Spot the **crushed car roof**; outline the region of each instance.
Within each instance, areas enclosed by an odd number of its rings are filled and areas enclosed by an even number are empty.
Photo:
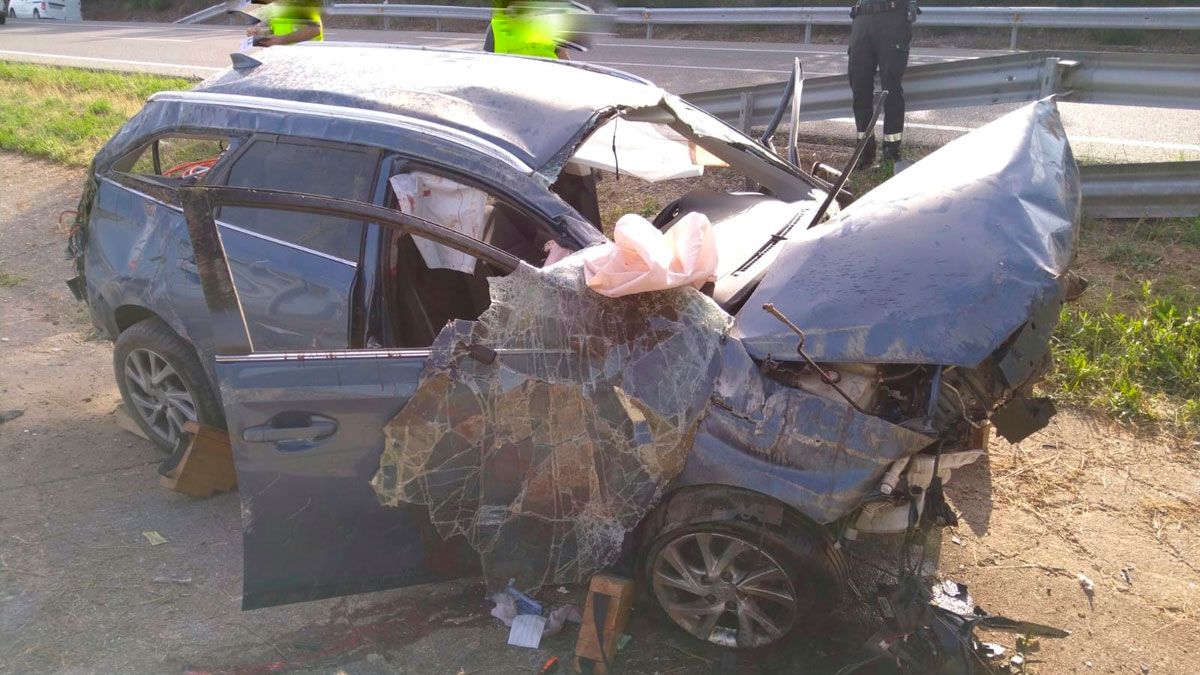
[[[423,120],[464,131],[504,148],[535,169],[544,165],[566,146],[578,142],[578,136],[601,111],[624,107],[635,108],[657,105],[666,94],[658,87],[623,73],[541,59],[439,49],[323,45],[267,49],[253,54],[260,66],[225,70],[202,83],[194,91],[332,105],[390,113]]]

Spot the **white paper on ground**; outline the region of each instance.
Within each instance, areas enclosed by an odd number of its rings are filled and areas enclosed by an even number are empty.
[[[421,172],[410,172],[391,177],[390,183],[397,198],[400,211],[435,223],[482,241],[486,220],[487,193],[443,177]],[[415,238],[416,245],[428,267],[455,270],[466,273],[475,273],[476,259],[469,255],[422,238]]]
[[[513,620],[508,641],[509,645],[535,649],[539,647],[546,621],[545,617],[533,615],[519,615]]]
[[[585,249],[585,279],[589,288],[608,297],[619,297],[632,294],[688,286],[698,288],[714,277],[719,263],[715,235],[709,219],[703,214],[692,212],[683,216],[664,234],[643,217],[632,213],[622,217],[615,226],[613,242]]]

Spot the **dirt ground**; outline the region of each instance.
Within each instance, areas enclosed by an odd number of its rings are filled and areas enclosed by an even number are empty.
[[[0,271],[9,282],[0,285],[0,410],[24,409],[24,416],[0,425],[0,672],[389,673],[530,673],[550,655],[569,656],[578,630],[571,627],[536,651],[504,646],[506,630],[489,616],[480,581],[473,580],[248,612],[239,611],[241,550],[238,495],[192,500],[159,487],[155,467],[162,457],[151,445],[116,428],[111,412],[120,400],[111,373],[111,346],[93,339],[85,315],[61,281],[70,275],[57,214],[75,206],[82,174],[47,163],[0,153]],[[1069,409],[1057,416],[1049,429],[1016,446],[995,440],[989,464],[958,473],[948,488],[964,523],[941,534],[940,574],[968,584],[976,600],[990,611],[1071,630],[1065,640],[1044,640],[1029,673],[1192,673],[1200,648],[1200,447],[1164,436],[1149,437]],[[834,617],[822,635],[771,655],[742,655],[735,665],[721,664],[721,653],[659,624],[647,611],[640,611],[630,629],[633,639],[621,658],[627,673],[716,673],[833,672],[812,664],[857,638],[855,621]],[[874,578],[863,563],[854,584],[866,596]],[[580,588],[561,596],[551,588],[545,598],[556,603],[580,597]],[[153,547],[142,534],[159,532],[168,542]],[[1081,572],[1095,584],[1090,598],[1080,585]]]

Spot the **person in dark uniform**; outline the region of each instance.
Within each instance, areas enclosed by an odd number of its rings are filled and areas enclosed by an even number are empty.
[[[859,139],[870,136],[859,163],[859,169],[874,163],[877,149],[873,129],[867,129],[872,114],[876,71],[879,73],[881,88],[889,92],[884,109],[884,130],[881,156],[886,161],[895,162],[901,160],[901,144],[904,124],[905,106],[902,85],[902,79],[907,65],[912,34],[911,26],[920,12],[916,0],[858,0],[851,11],[852,29],[850,40],[848,72],[853,98],[853,110]]]

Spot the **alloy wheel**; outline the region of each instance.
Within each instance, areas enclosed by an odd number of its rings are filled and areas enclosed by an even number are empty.
[[[172,445],[176,444],[182,433],[185,422],[198,420],[195,401],[178,373],[164,357],[151,350],[140,348],[131,351],[125,359],[124,370],[128,393],[136,413],[153,432]]]
[[[795,624],[798,606],[795,589],[784,567],[760,547],[736,536],[712,532],[687,533],[671,541],[659,550],[651,568],[653,592],[658,602],[674,622],[697,638],[723,646],[749,648],[765,646],[784,637]]]

